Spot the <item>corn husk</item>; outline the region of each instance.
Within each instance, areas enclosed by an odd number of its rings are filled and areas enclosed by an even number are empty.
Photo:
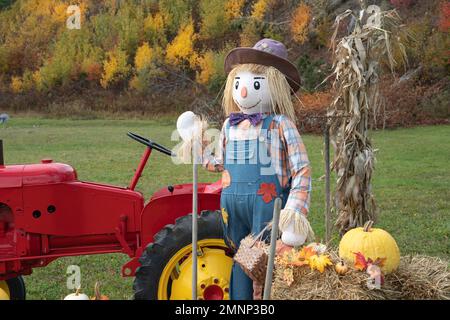
[[[333,75],[335,79],[334,84],[336,95],[328,111],[331,144],[334,149],[334,157],[331,168],[337,173],[337,181],[335,193],[335,207],[337,215],[336,224],[341,234],[357,226],[363,226],[366,221],[371,220],[376,221],[376,207],[372,191],[371,181],[375,163],[375,150],[368,135],[370,116],[375,114],[382,104],[383,100],[380,96],[378,84],[380,75],[380,63],[386,60],[392,71],[396,63],[392,55],[392,45],[402,45],[391,35],[399,30],[400,20],[395,10],[379,12],[381,25],[369,24],[364,20],[368,14],[358,14],[348,9],[336,18],[334,35],[331,42],[334,55]],[[352,32],[338,41],[337,36],[339,25],[350,17],[355,24]]]

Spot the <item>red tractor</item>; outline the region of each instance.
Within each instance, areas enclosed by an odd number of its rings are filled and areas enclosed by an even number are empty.
[[[131,258],[122,268],[122,276],[135,278],[133,289],[135,299],[191,299],[192,271],[191,232],[192,184],[184,184],[165,187],[156,192],[147,203],[141,193],[135,189],[153,149],[171,157],[172,153],[168,148],[134,133],[128,133],[129,137],[145,145],[146,149],[128,188],[77,180],[77,172],[71,166],[44,159],[38,164],[16,165],[4,165],[3,150],[0,140],[0,299],[25,299],[25,287],[21,276],[31,274],[33,268],[46,266],[54,260],[61,257],[110,253],[125,253]],[[198,207],[200,214],[198,220],[198,299],[228,299],[229,278],[232,262],[230,252],[223,240],[220,211],[221,183],[217,182],[210,184],[198,184]]]

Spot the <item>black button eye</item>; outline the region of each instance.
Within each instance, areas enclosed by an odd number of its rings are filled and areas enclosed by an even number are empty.
[[[235,86],[236,91],[237,90],[239,86],[239,81],[236,81]]]
[[[259,90],[260,88],[260,82],[259,81],[255,81],[254,84],[254,86],[255,90]]]

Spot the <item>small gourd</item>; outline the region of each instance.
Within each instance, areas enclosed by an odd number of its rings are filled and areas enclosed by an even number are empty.
[[[103,296],[100,292],[100,286],[98,282],[95,283],[94,292],[95,296],[90,299],[93,300],[110,300],[108,296],[104,295]]]
[[[340,275],[345,275],[348,271],[348,267],[342,259],[337,263],[336,263],[335,267],[335,271]]]

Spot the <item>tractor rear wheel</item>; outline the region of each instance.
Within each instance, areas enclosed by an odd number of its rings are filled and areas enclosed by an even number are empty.
[[[175,225],[168,225],[154,236],[154,242],[149,244],[143,253],[140,259],[141,266],[137,270],[133,287],[135,299],[146,300],[183,300],[192,298],[192,249],[191,245],[192,235],[192,214],[177,219]],[[197,291],[199,300],[229,299],[229,280],[231,274],[232,260],[230,251],[223,240],[220,211],[203,211],[198,218],[198,272]]]
[[[25,300],[26,295],[25,284],[22,277],[18,276],[19,277],[12,278],[5,281],[0,281],[0,300]]]

